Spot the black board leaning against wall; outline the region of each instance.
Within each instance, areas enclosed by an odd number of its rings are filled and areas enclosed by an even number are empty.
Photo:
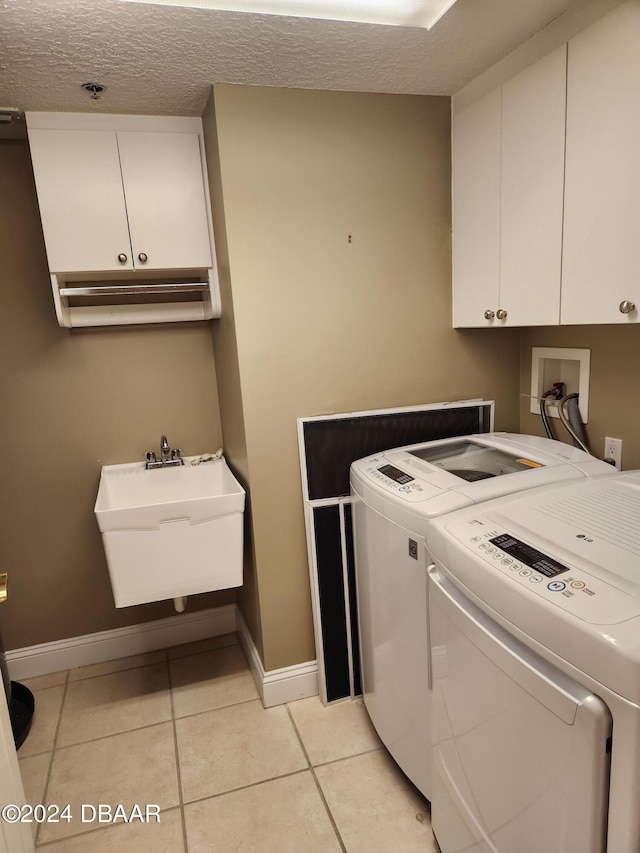
[[[491,431],[493,403],[475,400],[459,403],[299,419],[298,423],[309,556],[321,697],[328,702],[361,694],[353,531],[350,497],[349,470],[353,461],[384,450],[432,440]]]

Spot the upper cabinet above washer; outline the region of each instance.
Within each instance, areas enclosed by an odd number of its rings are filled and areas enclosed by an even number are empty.
[[[623,5],[569,42],[567,134],[562,300],[562,324],[619,323],[639,322],[640,306],[640,241],[638,233],[640,218],[640,25],[640,4],[634,2]]]
[[[559,320],[562,235],[566,93],[566,47],[564,45],[502,86],[501,218],[500,249],[500,306],[506,313],[506,324],[517,326],[558,324]]]
[[[466,108],[453,114],[453,326],[462,327],[629,323],[640,322],[640,241],[637,234],[640,217],[640,47],[640,3],[634,0],[624,3],[564,45]]]
[[[90,325],[117,322],[161,322],[174,319],[203,319],[219,315],[215,258],[204,156],[201,145],[202,128],[201,119],[77,114],[27,113],[28,133],[44,236],[58,317],[62,325]],[[161,309],[162,302],[143,313],[140,308],[124,311],[69,308],[67,283],[107,281],[139,290],[142,282],[149,279],[158,284],[154,293],[180,286],[165,282],[186,279],[205,293],[202,311],[190,311],[196,303],[173,303],[173,308]]]
[[[453,326],[493,325],[500,301],[500,190],[501,168],[501,90],[497,89],[453,118],[452,144],[453,247]]]
[[[453,295],[454,327],[551,325],[559,322],[564,159],[566,68],[566,46],[562,46],[471,106],[453,116]]]

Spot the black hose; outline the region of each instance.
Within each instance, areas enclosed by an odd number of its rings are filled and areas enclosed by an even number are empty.
[[[578,403],[579,395],[575,393],[566,395],[559,401],[558,408],[560,419],[572,438],[574,445],[591,454],[583,422],[580,415]]]
[[[543,427],[548,438],[554,440],[554,437],[548,415],[546,409],[547,397],[554,396],[555,392],[550,390],[545,392],[540,399],[540,411]]]

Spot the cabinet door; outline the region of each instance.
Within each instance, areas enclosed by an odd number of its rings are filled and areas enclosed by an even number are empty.
[[[518,326],[559,324],[563,199],[566,88],[566,46],[564,45],[502,85],[502,144],[500,272],[500,308],[507,312],[506,324]]]
[[[453,325],[457,327],[501,325],[494,316],[498,308],[500,261],[500,157],[501,135],[501,96],[499,88],[453,117],[453,169]],[[494,318],[485,319],[485,311],[493,312]]]
[[[639,310],[624,315],[618,307],[626,300],[640,307],[640,240],[638,234],[640,215],[640,52],[640,6],[636,3],[626,3],[569,42],[568,65],[566,178],[561,322],[565,324],[638,322]]]
[[[29,131],[29,140],[49,265],[51,273],[132,269],[131,249],[121,177],[116,136],[114,132],[34,129]],[[120,254],[127,259],[123,262],[119,261]]]
[[[183,133],[123,132],[117,134],[135,267],[140,268],[159,269],[210,268],[212,261],[198,134]]]

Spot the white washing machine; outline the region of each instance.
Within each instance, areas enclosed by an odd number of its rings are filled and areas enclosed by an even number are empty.
[[[403,771],[426,797],[431,800],[430,704],[425,531],[428,519],[504,495],[549,484],[615,474],[615,469],[568,445],[548,439],[523,435],[496,433],[441,440],[388,451],[354,462],[351,467],[351,489],[354,500],[354,527],[359,626],[364,702],[379,736]]]
[[[434,564],[429,568],[429,597],[432,663],[434,743],[432,822],[442,853],[637,853],[640,849],[640,505],[640,472],[535,491],[463,511],[428,524],[427,543]]]

